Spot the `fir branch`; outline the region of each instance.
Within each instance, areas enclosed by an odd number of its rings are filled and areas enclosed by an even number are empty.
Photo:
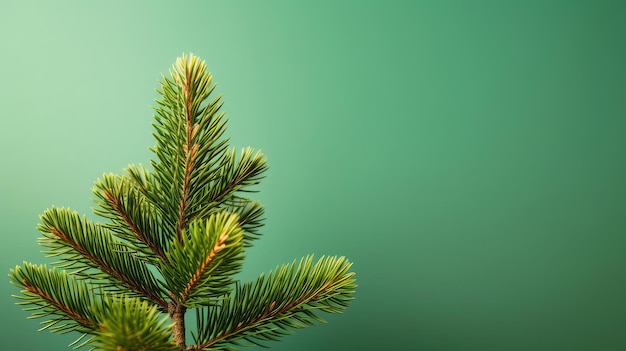
[[[267,280],[262,274],[256,282],[237,287],[233,296],[223,298],[219,305],[206,307],[198,316],[198,326],[199,334],[196,340],[197,344],[188,347],[187,351],[212,350],[229,350],[232,344],[238,345],[241,338],[257,346],[265,341],[274,340],[283,335],[291,333],[292,329],[302,328],[323,321],[315,312],[320,311],[331,313],[339,313],[347,307],[347,302],[352,299],[356,287],[353,273],[347,272],[351,265],[344,257],[323,257],[314,266],[311,256],[303,259],[297,264],[284,265],[269,273]]]
[[[76,331],[83,333],[91,333],[97,326],[97,320],[90,309],[96,299],[91,292],[91,287],[84,282],[80,281],[69,275],[64,271],[59,272],[53,269],[49,269],[44,265],[38,266],[25,262],[22,268],[18,266],[10,271],[11,283],[22,289],[22,295],[17,297],[23,301],[17,304],[35,306],[24,309],[34,311],[30,318],[39,318],[46,317],[51,318],[41,323],[46,325],[40,330],[49,329],[54,332],[61,333]]]
[[[168,202],[167,207],[171,216],[176,219],[176,238],[182,243],[182,231],[190,221],[187,215],[187,209],[194,200],[190,195],[190,189],[194,188],[193,179],[195,170],[200,162],[214,157],[198,151],[211,146],[207,141],[215,142],[223,132],[223,123],[214,124],[213,116],[219,122],[222,116],[214,116],[220,105],[219,98],[203,108],[202,105],[210,95],[215,86],[211,86],[212,77],[206,70],[206,64],[193,55],[186,55],[178,59],[170,71],[171,79],[164,77],[161,83],[161,90],[162,100],[156,100],[159,105],[156,109],[155,124],[157,144],[154,149],[159,162],[152,162],[157,176],[168,196],[162,200]],[[196,140],[202,135],[202,140]]]
[[[230,292],[230,286],[234,281],[231,276],[240,270],[243,262],[243,232],[237,222],[238,218],[237,214],[219,213],[211,216],[206,220],[195,220],[189,226],[189,233],[183,236],[183,244],[174,243],[166,254],[167,259],[163,263],[161,270],[167,286],[176,297],[176,301],[188,307],[193,307],[209,304],[211,300],[226,293]]]
[[[46,304],[50,306],[61,314],[63,314],[72,319],[82,326],[86,328],[90,329],[94,328],[94,323],[85,316],[78,312],[71,309],[66,305],[59,301],[55,300],[55,298],[47,292],[38,287],[35,286],[26,280],[23,280],[23,284],[26,292],[37,296]]]
[[[258,237],[263,221],[264,208],[260,203],[247,198],[268,168],[265,155],[251,148],[244,148],[239,154],[228,145],[229,138],[224,137],[227,122],[222,107],[221,95],[211,98],[215,86],[204,62],[192,55],[184,55],[173,65],[168,78],[163,74],[153,124],[156,144],[152,149],[156,157],[150,161],[152,170],[130,164],[123,175],[106,174],[96,182],[93,190],[96,196],[94,213],[111,221],[103,224],[94,223],[68,209],[51,207],[42,214],[39,230],[44,234],[39,243],[48,248],[46,253],[59,259],[54,267],[72,270],[68,273],[27,264],[11,271],[12,284],[22,288],[22,304],[35,311],[31,317],[49,317],[44,328],[57,332],[79,331],[85,334],[74,343],[91,344],[104,351],[145,350],[167,351],[234,350],[237,345],[259,345],[301,328],[323,321],[317,312],[340,313],[353,297],[356,286],[350,263],[343,257],[323,257],[314,264],[312,257],[281,266],[252,282],[241,285],[234,277],[242,268],[245,247]],[[185,316],[189,308],[197,308],[197,334],[194,345],[187,346]],[[165,312],[169,315],[173,324],[165,326]],[[85,341],[81,341],[87,334],[92,336]]]
[[[264,216],[264,207],[260,202],[251,200],[249,199],[242,198],[238,199],[235,199],[223,205],[226,211],[237,213],[240,219],[239,221],[241,228],[245,231],[244,244],[246,247],[251,246],[251,242],[259,238],[260,234],[259,230],[263,226]]]
[[[133,252],[125,248],[123,244],[115,241],[112,234],[108,229],[79,217],[78,213],[68,209],[51,207],[41,217],[42,223],[38,229],[45,235],[39,242],[52,250],[48,251],[54,256],[61,256],[61,262],[64,268],[74,268],[80,272],[92,268],[100,269],[110,277],[132,291],[147,298],[154,303],[166,309],[168,304],[159,293],[160,289],[158,283],[144,263],[134,256]],[[93,274],[92,278],[99,278],[99,274]]]
[[[214,214],[222,212],[234,213],[239,216],[239,224],[244,232],[244,238],[243,243],[244,247],[251,247],[253,241],[259,239],[261,235],[260,228],[263,227],[265,218],[263,217],[265,212],[264,207],[260,202],[235,195],[233,195],[218,205],[213,204],[210,208],[205,211],[202,211],[202,215],[197,217],[204,218],[209,217]]]
[[[214,181],[204,187],[197,190],[198,201],[199,205],[192,209],[190,214],[190,218],[203,217],[209,214],[217,207],[226,205],[230,202],[237,199],[236,192],[241,191],[250,191],[248,188],[259,183],[263,177],[263,173],[268,169],[265,158],[261,151],[255,151],[251,148],[243,148],[238,161],[234,149],[229,152],[224,154],[221,167]]]
[[[228,196],[238,190],[254,185],[258,184],[263,177],[262,175],[268,168],[266,164],[266,159],[261,151],[254,151],[254,149],[248,147],[242,149],[239,161],[234,170],[227,170],[223,175],[223,181],[226,185],[218,191],[216,195],[213,196],[212,202],[220,202]],[[234,149],[233,151],[233,160],[234,158]]]
[[[163,210],[157,205],[162,201],[162,197],[159,196],[162,192],[159,186],[158,181],[155,177],[153,171],[149,171],[141,164],[138,165],[130,164],[124,171],[127,176],[141,193],[148,199],[150,203],[154,204],[162,214]]]
[[[99,327],[92,342],[101,351],[118,351],[122,350],[133,351],[180,351],[179,347],[175,345],[172,339],[172,327],[164,325],[167,321],[164,315],[158,312],[155,307],[142,300],[124,297],[105,297],[100,305],[96,305],[93,309],[99,320]]]
[[[128,226],[131,231],[136,235],[138,239],[148,247],[155,253],[162,258],[164,254],[162,250],[149,240],[147,237],[131,219],[128,213],[119,199],[115,197],[110,191],[104,190],[103,193],[111,205],[120,215],[123,220]]]
[[[224,113],[219,112],[222,105],[219,96],[209,102],[209,98],[215,86],[204,62],[192,56],[184,56],[175,63],[170,73],[171,79],[164,76],[159,93],[163,96],[157,103],[154,127],[157,143],[153,150],[157,157],[157,161],[152,161],[156,177],[160,184],[159,189],[163,190],[161,206],[175,222],[175,237],[182,243],[182,232],[188,224],[196,218],[206,218],[224,203],[234,196],[236,192],[258,183],[267,167],[265,158],[261,152],[248,148],[244,149],[238,159],[234,150],[228,151],[228,138],[222,138],[225,128]]]
[[[97,214],[111,220],[112,224],[107,226],[121,238],[131,243],[134,247],[143,252],[148,260],[154,262],[155,256],[163,259],[169,236],[168,225],[162,219],[161,210],[147,198],[145,194],[135,182],[128,177],[110,174],[105,174],[94,184],[93,193],[98,197],[93,201],[99,206],[92,211]]]
[[[225,229],[220,235],[215,243],[214,247],[210,251],[209,253],[193,275],[187,285],[184,289],[181,294],[181,301],[186,301],[189,297],[192,290],[197,287],[202,277],[208,270],[211,264],[216,257],[219,252],[223,250],[226,246],[226,242],[229,238],[228,234]]]

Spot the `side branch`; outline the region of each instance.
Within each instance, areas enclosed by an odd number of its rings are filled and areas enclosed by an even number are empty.
[[[181,302],[183,303],[188,299],[189,295],[193,288],[195,288],[209,266],[217,254],[226,247],[226,242],[229,236],[225,229],[218,239],[215,245],[205,259],[183,291],[181,295]]]
[[[252,154],[253,150],[247,147],[242,153],[239,163],[235,165],[233,160],[232,171],[232,179],[230,179],[222,186],[215,185],[215,192],[212,188],[208,191],[211,192],[204,202],[212,204],[221,204],[236,192],[246,187],[257,184],[260,178],[262,173],[268,169],[265,163],[265,159],[260,151]],[[205,213],[202,209],[198,209],[190,213],[189,218],[190,221]],[[233,157],[235,157],[233,152]]]
[[[104,260],[91,254],[87,249],[72,239],[65,233],[56,228],[51,227],[50,232],[65,242],[71,247],[88,259],[95,263],[106,273],[112,276],[118,280],[126,284],[130,289],[147,297],[153,302],[165,309],[167,309],[167,302],[164,298],[152,291],[146,289],[139,285],[132,279],[112,267]]]
[[[146,236],[137,226],[131,219],[123,205],[107,190],[103,190],[103,193],[108,200],[113,209],[116,210],[132,232],[136,235],[136,237],[156,254],[161,258],[165,258],[164,252],[156,246],[153,242],[149,240]]]
[[[48,303],[64,313],[73,320],[80,324],[80,325],[89,329],[94,329],[96,326],[86,316],[82,315],[71,309],[67,306],[54,299],[54,298],[39,288],[31,284],[26,279],[22,279],[22,283],[28,292],[38,295],[42,299]]]
[[[247,322],[248,323],[238,324],[235,328],[228,330],[201,344],[196,345],[192,345],[186,348],[186,351],[200,351],[210,347],[232,335],[254,328],[260,323],[271,322],[271,319],[281,314],[286,313],[297,307],[312,301],[316,299],[330,288],[336,282],[337,278],[336,277],[313,294],[308,296],[303,296],[291,303],[276,309],[274,309],[276,301],[272,301],[268,307],[266,312]]]

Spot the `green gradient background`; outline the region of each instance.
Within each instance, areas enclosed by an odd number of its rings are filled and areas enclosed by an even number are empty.
[[[0,266],[6,270],[23,260],[45,262],[36,243],[37,216],[50,205],[65,206],[89,213],[90,186],[104,172],[118,172],[129,163],[147,163],[151,140],[151,108],[157,79],[182,52],[192,52],[206,59],[224,97],[233,146],[261,148],[272,166],[258,196],[268,209],[265,236],[249,253],[243,276],[247,278],[308,253],[349,255],[360,283],[356,301],[343,316],[331,316],[329,324],[301,331],[271,346],[275,350],[626,350],[626,283],[624,273],[626,237],[626,8],[624,1],[419,1],[363,2],[213,1],[157,2],[12,1],[0,0]],[[15,305],[8,279],[1,287],[0,349],[65,350],[71,338],[36,332],[37,324]]]

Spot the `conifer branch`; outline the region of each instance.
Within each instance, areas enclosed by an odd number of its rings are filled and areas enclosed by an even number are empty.
[[[124,171],[128,177],[142,194],[153,204],[158,208],[159,212],[163,212],[160,206],[163,199],[158,196],[162,189],[158,189],[158,184],[153,171],[149,171],[141,165],[130,164]]]
[[[60,312],[66,315],[78,323],[82,326],[89,329],[93,329],[95,327],[94,323],[85,316],[74,310],[65,305],[59,301],[53,298],[50,294],[35,286],[25,279],[23,279],[22,282],[26,290],[32,294],[39,296],[43,301],[52,306]]]
[[[154,264],[156,258],[162,258],[171,236],[171,226],[164,219],[161,208],[153,202],[153,198],[147,188],[147,179],[141,179],[140,170],[131,164],[126,170],[129,175],[121,175],[105,174],[96,182],[92,191],[97,197],[94,201],[98,207],[93,209],[94,213],[103,217],[110,219],[112,223],[104,225],[114,232],[117,236],[126,241],[144,254],[144,258]],[[143,175],[149,179],[148,174]]]
[[[161,272],[169,289],[173,295],[173,300],[188,307],[195,307],[207,305],[211,300],[231,291],[231,286],[234,280],[231,276],[240,270],[243,262],[243,231],[238,224],[238,215],[229,213],[219,213],[210,216],[207,220],[196,220],[189,224],[188,231],[183,234],[183,244],[174,243],[166,254],[166,258],[161,268]]]
[[[236,351],[235,346],[263,345],[265,341],[276,340],[296,329],[323,322],[318,312],[341,313],[353,297],[356,287],[350,263],[344,257],[323,257],[314,263],[311,256],[277,268],[253,282],[240,284],[235,277],[242,269],[245,248],[260,235],[258,231],[263,224],[264,206],[244,195],[253,192],[268,168],[264,154],[249,147],[237,153],[224,136],[226,124],[220,95],[209,100],[215,86],[204,62],[192,55],[182,55],[170,69],[170,77],[162,76],[153,125],[156,145],[151,149],[157,158],[150,160],[151,170],[130,164],[123,175],[104,174],[92,189],[96,196],[94,213],[109,221],[102,224],[91,222],[68,209],[53,207],[43,212],[38,228],[43,235],[39,242],[49,256],[59,258],[52,269],[27,263],[10,271],[11,283],[23,289],[20,304],[33,311],[31,318],[46,317],[45,328],[60,333],[75,331],[85,333],[73,344],[88,345],[103,351],[141,350],[166,351]],[[196,309],[197,328],[192,345],[187,346],[185,316],[189,309]]]
[[[219,252],[223,250],[226,246],[226,242],[229,237],[228,233],[225,229],[219,237],[216,242],[214,246],[209,253],[193,275],[191,279],[181,294],[180,300],[183,304],[187,300],[189,296],[191,291],[200,283],[202,276],[206,273],[212,262]]]
[[[168,321],[164,315],[159,312],[155,306],[136,298],[126,298],[105,296],[93,309],[98,318],[98,329],[93,333],[94,337],[91,342],[98,350],[107,351],[178,351],[182,350],[172,340],[172,327],[164,324]]]
[[[290,329],[298,329],[323,321],[314,311],[322,311],[338,314],[347,307],[347,302],[352,299],[355,288],[353,273],[347,272],[351,265],[344,257],[322,257],[314,266],[311,256],[303,259],[297,264],[284,265],[269,273],[267,280],[263,275],[254,283],[248,283],[237,288],[233,296],[224,298],[219,305],[206,307],[203,314],[198,315],[198,328],[200,332],[196,344],[188,347],[187,351],[214,350],[228,350],[227,344],[237,344],[237,340],[244,339],[256,345],[263,341],[274,340],[283,335],[290,333]]]
[[[82,271],[88,267],[97,268],[115,279],[134,292],[149,299],[149,300],[165,309],[167,308],[167,302],[158,294],[159,290],[152,275],[145,266],[128,252],[122,251],[118,248],[124,246],[120,243],[116,243],[106,229],[80,218],[76,212],[72,212],[68,209],[58,209],[53,207],[45,212],[41,218],[43,223],[38,227],[47,237],[39,242],[52,249],[51,253],[60,252],[66,255],[67,251],[63,248],[70,248],[89,261],[75,261],[72,256],[68,257],[66,267],[75,267]],[[88,237],[85,230],[92,234],[96,234],[96,237]]]
[[[91,253],[87,249],[71,239],[67,233],[61,231],[56,228],[51,228],[51,233],[68,244],[71,247],[80,253],[85,257],[94,262],[98,267],[111,276],[124,283],[133,291],[146,296],[152,301],[164,308],[167,308],[167,302],[162,297],[140,285],[130,277],[111,266],[103,259]]]
[[[244,246],[248,247],[252,245],[251,242],[259,238],[260,236],[259,230],[263,225],[263,221],[264,209],[263,205],[256,201],[253,201],[249,199],[242,198],[240,199],[235,199],[228,204],[223,204],[223,209],[229,212],[233,212],[238,214],[240,219],[240,225],[245,234],[244,241]]]
[[[231,150],[230,153],[226,153],[223,158],[223,164],[214,182],[206,186],[198,191],[199,203],[204,204],[193,209],[189,215],[192,218],[206,216],[217,208],[225,205],[229,202],[240,202],[241,198],[237,198],[236,191],[250,191],[245,188],[258,184],[263,177],[263,174],[268,168],[265,157],[261,151],[255,151],[251,148],[244,148],[237,163],[235,150]]]
[[[131,219],[129,215],[124,207],[117,198],[112,195],[108,190],[103,190],[103,194],[108,200],[113,209],[115,209],[131,231],[135,234],[137,238],[149,248],[158,256],[161,258],[164,258],[164,252],[151,241],[147,237]]]
[[[211,202],[215,202],[218,203],[223,201],[226,197],[228,195],[232,193],[234,189],[238,187],[244,180],[249,179],[252,174],[256,171],[259,171],[252,168],[248,168],[240,174],[238,174],[236,178],[226,184],[224,188],[212,198]]]
[[[46,325],[41,329],[47,329],[59,333],[65,333],[71,331],[78,331],[82,333],[89,333],[97,328],[97,319],[90,308],[95,302],[95,296],[91,291],[91,287],[83,281],[78,280],[64,272],[59,272],[53,269],[48,269],[45,265],[37,266],[25,262],[23,266],[10,270],[11,284],[23,289],[21,296],[14,296],[23,301],[17,304],[35,306],[24,309],[34,311],[30,318],[40,318],[45,317],[49,319],[41,323]]]

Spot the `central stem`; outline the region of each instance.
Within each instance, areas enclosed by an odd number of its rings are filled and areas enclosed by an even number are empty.
[[[183,92],[186,103],[185,117],[187,137],[183,149],[185,157],[185,170],[182,188],[182,192],[179,207],[179,217],[178,226],[176,232],[176,237],[181,245],[183,242],[182,231],[186,224],[186,212],[188,204],[189,188],[189,184],[192,170],[194,167],[194,157],[197,150],[197,145],[195,149],[193,140],[194,134],[194,118],[192,109],[193,105],[191,87],[191,73],[189,69],[185,69],[185,78],[182,84]]]
[[[173,328],[174,340],[177,345],[181,347],[182,350],[184,350],[186,346],[186,342],[185,321],[184,317],[186,312],[186,307],[180,303],[173,301],[168,305],[168,311],[170,315],[173,322]]]

